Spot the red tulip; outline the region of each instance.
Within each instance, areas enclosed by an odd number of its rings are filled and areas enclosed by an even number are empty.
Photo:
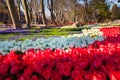
[[[12,74],[14,75],[17,74],[20,69],[19,70],[19,66],[12,66],[11,71],[10,69],[11,73]]]
[[[33,75],[31,79],[32,80],[39,80],[37,76],[35,75]]]
[[[110,80],[120,80],[120,72],[114,71],[109,73],[111,74],[108,76],[110,76]]]

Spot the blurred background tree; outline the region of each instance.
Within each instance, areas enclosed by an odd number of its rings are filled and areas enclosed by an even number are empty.
[[[22,28],[20,23],[17,11],[15,7],[15,3],[14,0],[10,1],[12,0],[6,0],[6,4],[7,4],[10,15],[13,25],[14,28],[17,29]]]
[[[117,5],[118,4],[114,4],[111,10],[111,19],[114,20],[118,19],[118,15],[119,9]]]

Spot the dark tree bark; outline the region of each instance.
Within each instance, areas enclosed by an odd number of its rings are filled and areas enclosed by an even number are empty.
[[[44,0],[41,0],[41,4],[42,16],[43,24],[47,25],[45,24],[47,24],[46,21],[45,13],[44,4]]]
[[[53,0],[47,0],[48,6],[49,11],[50,11],[52,23],[57,24],[55,20],[55,16],[53,12],[53,7],[54,3],[53,5]]]
[[[21,1],[19,0],[17,0],[17,7],[18,11],[16,12],[18,12],[19,20],[21,20],[21,15],[20,4]]]
[[[16,30],[17,29],[22,28],[20,23],[17,11],[15,7],[15,5],[14,0],[6,0],[6,1],[10,15],[12,20],[13,26]]]
[[[29,28],[30,28],[30,19],[28,10],[28,6],[26,0],[22,0],[22,4],[24,9],[24,13],[26,22],[26,27]]]
[[[87,13],[88,5],[87,1],[89,0],[84,0],[85,3],[84,8],[85,12],[84,10],[84,21],[86,24],[87,20]]]

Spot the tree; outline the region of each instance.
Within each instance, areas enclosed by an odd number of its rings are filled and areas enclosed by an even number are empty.
[[[0,0],[0,12],[3,13],[8,13],[8,9],[6,4],[4,0]]]
[[[17,13],[17,9],[16,11],[14,0],[6,0],[6,4],[7,4],[10,15],[12,20],[13,26],[16,30],[17,29],[22,28],[20,24],[19,18]]]
[[[84,23],[85,23],[89,20],[87,19],[88,13],[88,0],[84,0]]]
[[[29,0],[28,5],[30,17],[32,22],[36,23],[35,24],[40,22],[40,19],[39,21],[41,14],[41,10],[40,6],[41,8],[40,4],[40,0]]]
[[[111,19],[114,20],[118,18],[118,9],[117,4],[114,4],[111,11]]]
[[[22,0],[22,4],[24,9],[24,13],[26,22],[26,27],[29,28],[30,28],[30,19],[28,10],[28,6],[26,0]]]
[[[5,2],[6,1],[0,0],[0,21],[7,20],[9,19],[9,14],[8,9]]]
[[[106,0],[92,0],[90,1],[90,5],[93,9],[93,12],[97,13],[96,14],[96,19],[99,21],[104,21],[105,19],[109,19],[110,17],[109,5],[107,4]]]
[[[53,0],[47,0],[47,4],[48,4],[47,8],[49,9],[52,22],[53,23],[55,23],[56,24],[54,12],[54,5]]]
[[[71,3],[68,3],[72,6],[70,8],[73,14],[73,22],[77,22],[77,10],[78,12],[77,8],[78,10],[78,5],[77,0],[70,0]]]
[[[20,4],[21,0],[16,0],[17,12],[18,12],[19,20],[21,20],[21,13]]]
[[[45,24],[47,24],[46,21],[45,13],[44,4],[44,0],[41,0],[40,4],[41,3],[40,7],[41,5],[42,14],[42,16],[43,24],[47,25]]]
[[[66,0],[56,0],[55,11],[57,21],[61,24],[63,24],[65,21],[65,15],[64,17],[65,8]],[[54,4],[55,4],[55,3],[54,2]]]

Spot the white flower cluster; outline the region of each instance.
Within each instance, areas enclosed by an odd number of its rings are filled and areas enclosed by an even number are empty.
[[[69,35],[66,37],[63,36],[54,38],[53,37],[49,38],[45,39],[47,38],[39,38],[34,41],[30,40],[21,41],[15,42],[17,41],[0,41],[0,53],[2,53],[4,55],[8,53],[8,52],[12,50],[25,52],[27,50],[31,48],[39,49],[37,48],[44,49],[49,48],[53,49],[58,48],[62,48],[77,47],[85,47],[97,40],[100,41],[104,40],[104,37],[102,37],[102,32],[99,31],[99,29],[94,29],[86,30],[86,29],[82,31],[84,33],[80,34],[77,34]]]

